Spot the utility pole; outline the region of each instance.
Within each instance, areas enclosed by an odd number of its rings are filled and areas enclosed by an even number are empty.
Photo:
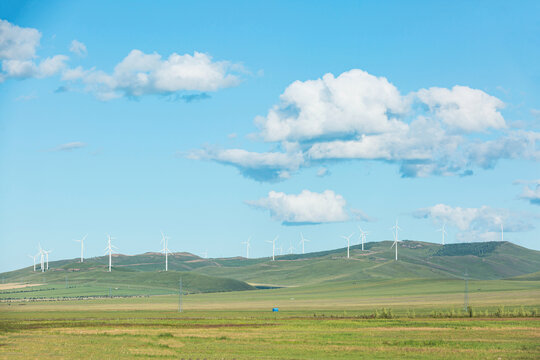
[[[65,276],[65,287],[67,290],[68,286],[68,279],[66,274]]]
[[[467,311],[468,311],[468,276],[467,269],[464,274],[465,280],[465,285],[464,302],[464,310]]]
[[[179,297],[178,308],[178,312],[182,312],[182,280],[180,277],[179,282]]]

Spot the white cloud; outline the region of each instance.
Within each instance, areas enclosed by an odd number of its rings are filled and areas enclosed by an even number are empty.
[[[504,105],[499,99],[482,91],[463,86],[455,86],[450,89],[437,88],[423,89],[402,96],[396,87],[383,77],[376,77],[363,71],[354,69],[337,76],[326,74],[320,79],[294,82],[285,89],[278,104],[271,108],[266,117],[256,117],[254,121],[261,131],[250,138],[274,143],[275,152],[289,153],[294,152],[298,161],[292,172],[288,163],[282,168],[290,174],[302,167],[323,166],[333,161],[354,160],[375,160],[399,164],[402,177],[472,175],[475,168],[490,169],[501,159],[521,159],[540,162],[540,132],[509,129],[500,111]],[[264,161],[265,157],[258,158],[254,153],[250,153],[253,160],[245,169],[240,162],[224,162],[210,156],[204,158],[236,166],[245,174],[257,165],[257,159]],[[267,177],[257,176],[257,180],[278,180],[279,168],[274,167]]]
[[[322,167],[318,169],[316,174],[317,174],[318,177],[324,177],[330,175],[330,173],[329,169],[325,167]]]
[[[222,88],[235,86],[240,82],[240,78],[234,71],[238,66],[225,61],[215,61],[207,54],[196,52],[192,55],[188,54],[182,55],[173,53],[166,59],[162,59],[161,55],[156,53],[146,54],[139,50],[132,50],[121,62],[116,65],[112,74],[93,69],[87,70],[77,68],[66,71],[64,79],[73,81],[80,80],[86,85],[86,90],[94,93],[99,99],[108,100],[123,96],[140,96],[150,94],[168,94],[180,91],[216,91]]]
[[[533,185],[530,186],[525,186],[521,195],[520,194],[520,198],[527,200],[532,204],[536,205],[540,205],[540,178],[539,180],[533,181]],[[535,184],[537,185],[535,187],[534,184]]]
[[[525,159],[540,162],[540,132],[518,130],[510,132],[506,135],[489,141],[472,141],[468,144],[466,152],[470,163],[486,168],[492,168],[499,159]]]
[[[296,171],[305,162],[301,152],[291,152],[287,153],[277,152],[267,152],[261,153],[255,152],[251,152],[241,149],[228,149],[224,150],[208,149],[191,151],[186,157],[196,160],[211,160],[222,163],[232,165],[238,168],[244,176],[250,177],[260,181],[273,181],[290,177],[290,173]]]
[[[438,204],[428,208],[421,209],[415,212],[414,216],[418,218],[430,218],[438,222],[444,222],[457,228],[463,233],[476,234],[475,236],[481,238],[481,234],[493,232],[500,232],[502,223],[505,232],[516,232],[527,231],[533,229],[533,225],[529,222],[529,216],[523,213],[513,212],[506,209],[497,209],[486,206],[482,206],[478,208],[470,208],[454,207],[443,204]]]
[[[36,49],[40,42],[41,34],[38,30],[31,28],[23,28],[12,24],[5,20],[0,20],[0,60],[22,60],[34,58],[35,56]]]
[[[362,70],[354,69],[335,77],[331,74],[326,74],[320,80],[296,81],[286,88],[285,92],[280,97],[281,103],[271,108],[266,117],[257,117],[255,121],[261,130],[261,136],[267,141],[304,140],[322,137],[360,133],[376,133],[401,130],[403,125],[392,117],[389,113],[402,114],[408,109],[408,102],[400,94],[396,87],[382,77],[375,77]]]
[[[25,79],[26,78],[41,78],[53,76],[66,67],[66,62],[69,58],[63,55],[57,55],[44,59],[38,64],[31,60],[4,60],[2,63],[2,70],[6,77]]]
[[[53,151],[69,151],[82,148],[87,146],[87,144],[82,142],[71,142],[63,144],[62,144],[50,150]]]
[[[70,48],[69,50],[74,53],[82,57],[87,55],[87,49],[85,44],[77,40],[73,40],[71,43]]]
[[[327,190],[321,193],[312,192],[308,190],[304,190],[299,194],[286,194],[282,192],[269,191],[268,197],[253,201],[247,201],[246,203],[257,208],[265,209],[269,210],[273,219],[280,221],[287,225],[295,225],[317,223],[340,222],[350,219],[345,210],[346,202],[344,198],[330,190]]]
[[[504,103],[496,97],[487,94],[480,90],[457,85],[450,89],[434,87],[427,89],[421,89],[416,94],[419,100],[428,106],[431,111],[441,118],[444,123],[452,128],[468,132],[481,132],[490,128],[499,129],[507,127],[505,121],[499,110],[504,107]]]
[[[63,70],[66,66],[66,62],[69,58],[64,55],[56,55],[42,60],[38,62],[36,59],[36,49],[39,45],[41,33],[35,29],[31,28],[22,28],[12,24],[4,20],[0,20],[0,56],[2,73],[0,73],[0,83],[8,78],[16,78],[20,79],[31,78],[41,78],[53,76]]]

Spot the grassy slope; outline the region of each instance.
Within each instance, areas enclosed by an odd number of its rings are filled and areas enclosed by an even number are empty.
[[[394,253],[388,241],[366,243],[364,252],[358,245],[351,247],[351,258],[346,260],[346,248],[300,255],[296,254],[279,256],[274,262],[267,258],[253,259],[238,258],[206,259],[187,253],[177,253],[169,256],[169,272],[163,272],[163,255],[158,253],[147,253],[135,256],[117,255],[113,257],[113,273],[106,273],[107,256],[88,259],[82,264],[75,260],[63,260],[49,263],[51,270],[43,274],[39,272],[33,273],[31,267],[2,274],[5,282],[23,282],[53,284],[58,292],[63,286],[67,275],[70,286],[86,286],[84,294],[103,293],[111,286],[123,288],[122,294],[134,294],[138,288],[144,294],[159,294],[176,289],[180,275],[184,278],[184,289],[189,292],[203,292],[245,290],[253,288],[243,282],[280,286],[294,286],[340,282],[381,281],[396,279],[456,279],[462,277],[466,270],[472,279],[496,279],[509,278],[537,271],[540,267],[540,252],[523,248],[507,242],[478,243],[442,245],[413,241],[404,241],[399,244],[399,261],[394,261]],[[76,290],[62,290],[63,295],[76,294]]]
[[[189,292],[214,292],[250,290],[254,288],[242,281],[226,278],[209,276],[192,272],[164,271],[149,272],[133,271],[126,269],[117,269],[109,273],[103,268],[94,268],[82,271],[51,270],[47,272],[32,272],[30,268],[24,273],[20,271],[7,279],[13,282],[25,282],[44,285],[37,287],[4,291],[0,293],[0,297],[29,297],[99,296],[108,294],[109,288],[115,289],[114,295],[144,295],[165,294],[177,291],[181,277],[184,291]]]
[[[330,281],[387,279],[398,278],[461,278],[466,270],[469,277],[477,279],[500,279],[533,272],[540,268],[540,252],[523,248],[507,242],[464,244],[441,245],[414,241],[404,241],[398,246],[399,261],[394,261],[394,253],[390,246],[391,242],[368,243],[365,247],[366,251],[362,252],[358,245],[351,248],[351,259],[346,259],[346,249],[300,255],[291,255],[279,256],[276,261],[263,261],[244,265],[241,261],[234,266],[217,267],[213,266],[202,267],[194,270],[201,273],[212,275],[218,274],[252,283],[281,285],[285,286],[315,283],[322,283]],[[484,252],[477,250],[483,246],[489,250]]]

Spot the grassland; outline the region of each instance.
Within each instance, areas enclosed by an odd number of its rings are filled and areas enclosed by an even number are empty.
[[[153,253],[116,257],[118,266],[108,273],[101,258],[92,259],[82,264],[72,260],[55,261],[47,273],[34,273],[30,267],[1,275],[10,282],[36,285],[0,290],[0,359],[17,359],[42,357],[75,358],[287,359],[389,359],[456,359],[540,359],[540,280],[537,272],[540,267],[540,253],[507,243],[465,244],[443,248],[438,245],[411,241],[400,244],[400,261],[394,261],[384,242],[368,244],[365,253],[355,247],[349,260],[343,258],[343,249],[300,255],[280,256],[274,263],[266,259],[203,259],[184,253],[172,257],[173,271],[160,272],[161,256]],[[465,282],[460,276],[465,268],[469,271],[467,299],[470,309],[464,310]],[[183,279],[182,313],[178,312],[178,278]],[[270,289],[254,289],[255,284],[278,286]],[[270,311],[277,306],[280,312]]]
[[[472,319],[463,310],[464,284],[462,280],[401,279],[358,283],[351,281],[299,287],[219,293],[204,293],[185,295],[182,300],[183,312],[178,314],[178,296],[169,295],[140,298],[117,298],[77,301],[17,302],[0,304],[0,358],[37,358],[42,354],[65,358],[125,358],[250,359],[393,358],[462,358],[479,359],[538,358],[540,354],[540,317],[525,317],[519,311],[531,314],[540,310],[540,281],[485,280],[469,282],[469,303],[475,311]],[[382,307],[392,310],[392,319],[372,318]],[[505,305],[506,313],[503,318],[495,315],[501,305]],[[275,306],[281,308],[277,314],[269,311]]]

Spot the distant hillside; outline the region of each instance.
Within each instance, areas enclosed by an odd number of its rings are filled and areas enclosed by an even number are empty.
[[[398,244],[398,261],[394,261],[394,252],[389,241],[366,243],[364,252],[359,245],[351,246],[351,258],[346,260],[346,248],[332,250],[301,255],[296,254],[279,256],[274,262],[268,261],[245,264],[237,261],[236,266],[224,267],[207,266],[196,269],[195,271],[211,275],[219,274],[251,283],[275,285],[297,285],[340,280],[356,280],[410,278],[461,278],[466,271],[469,277],[475,279],[501,279],[531,273],[540,270],[540,252],[524,248],[508,242],[492,242],[443,245],[414,241],[403,241]]]
[[[510,278],[509,280],[524,281],[540,281],[540,271],[534,273],[522,275]]]
[[[181,271],[170,270],[166,272],[158,269],[158,264],[147,263],[148,259],[146,255],[140,255],[142,263],[136,262],[137,256],[127,256],[119,255],[114,259],[127,259],[123,262],[131,262],[133,266],[114,266],[112,272],[108,272],[102,258],[89,259],[81,263],[76,260],[66,260],[50,262],[48,271],[44,272],[39,271],[33,272],[31,267],[26,268],[2,274],[4,282],[15,283],[48,284],[68,284],[72,286],[79,286],[92,287],[92,291],[96,288],[119,287],[123,288],[156,290],[150,293],[168,293],[178,290],[179,280],[182,279],[184,292],[191,293],[251,290],[255,288],[242,281],[218,276],[205,275],[189,271]]]
[[[366,243],[364,252],[359,245],[351,246],[351,259],[346,259],[346,248],[302,254],[279,255],[274,262],[269,258],[247,259],[242,257],[205,259],[189,253],[174,253],[169,256],[169,272],[164,272],[164,255],[159,253],[146,253],[138,255],[113,255],[113,273],[106,272],[108,261],[106,256],[87,259],[82,263],[75,259],[50,262],[50,271],[43,274],[39,272],[34,273],[30,267],[2,274],[5,282],[60,283],[67,275],[72,282],[87,283],[93,282],[100,286],[107,284],[128,284],[175,289],[180,275],[184,278],[186,291],[198,292],[244,290],[253,289],[249,284],[277,286],[294,286],[339,281],[383,280],[413,278],[462,278],[466,271],[470,279],[507,279],[538,272],[540,268],[540,252],[524,248],[508,242],[491,242],[441,245],[432,243],[415,241],[401,241],[398,246],[398,261],[394,261],[394,252],[389,241]]]

